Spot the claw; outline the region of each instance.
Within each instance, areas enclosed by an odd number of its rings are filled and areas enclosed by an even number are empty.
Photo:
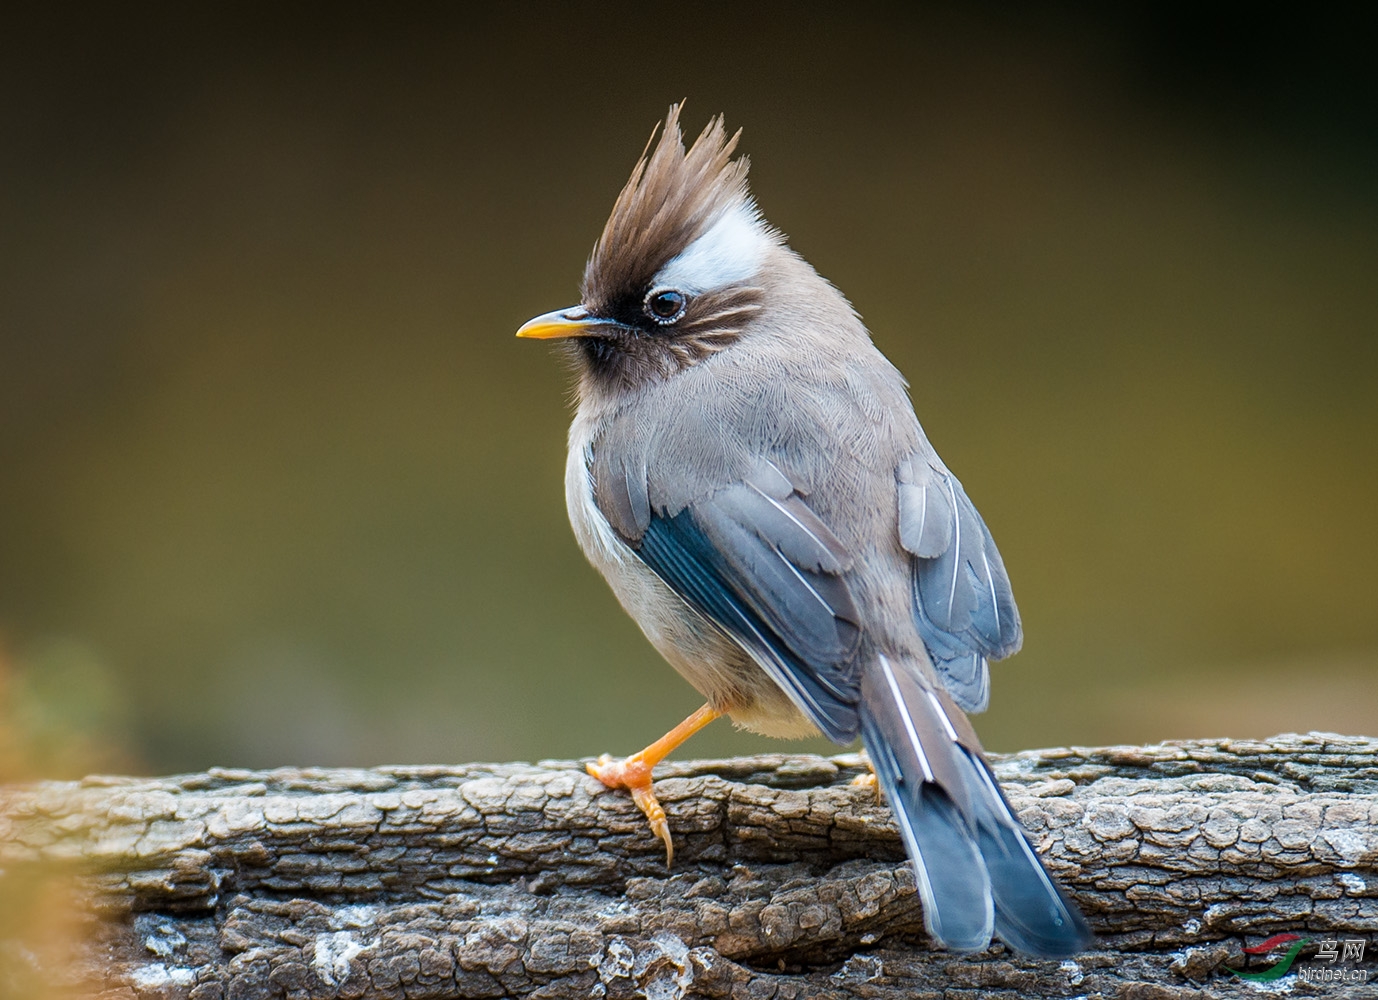
[[[665,811],[648,785],[645,789],[632,788],[631,793],[634,801],[647,817],[652,832],[666,845],[666,865],[667,871],[672,868],[674,853],[674,845],[669,829]]]

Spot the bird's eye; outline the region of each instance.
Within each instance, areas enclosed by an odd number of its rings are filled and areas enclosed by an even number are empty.
[[[652,319],[661,325],[673,323],[682,317],[687,307],[687,298],[684,293],[674,289],[653,289],[645,298],[645,310]]]

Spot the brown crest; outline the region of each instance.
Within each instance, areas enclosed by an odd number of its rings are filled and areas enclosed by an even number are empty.
[[[643,153],[621,193],[585,268],[582,292],[582,302],[596,312],[634,295],[638,300],[655,274],[699,236],[728,209],[750,200],[747,184],[748,158],[732,159],[741,130],[728,138],[721,115],[712,119],[686,152],[679,123],[681,104],[671,105],[659,140],[648,156]]]

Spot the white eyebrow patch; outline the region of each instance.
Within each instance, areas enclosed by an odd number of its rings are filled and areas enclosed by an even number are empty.
[[[666,264],[653,280],[653,287],[672,288],[693,294],[717,290],[749,279],[756,273],[766,250],[774,241],[751,203],[743,203],[729,210],[681,253]]]

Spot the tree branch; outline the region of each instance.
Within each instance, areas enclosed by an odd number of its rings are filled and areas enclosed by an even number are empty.
[[[770,756],[667,764],[656,771],[676,842],[676,869],[666,874],[661,846],[627,796],[607,791],[574,763],[211,772],[163,779],[101,778],[0,789],[0,863],[9,879],[33,864],[77,865],[90,933],[56,976],[116,995],[232,1000],[262,997],[716,997],[1115,996],[1145,998],[1253,996],[1255,990],[1225,969],[1269,966],[1241,949],[1279,931],[1369,940],[1378,928],[1378,740],[1313,734],[1256,742],[1223,740],[1097,749],[1046,750],[996,758],[995,769],[1050,869],[1061,878],[1100,935],[1096,950],[1069,962],[1027,961],[998,946],[972,957],[928,950],[912,876],[887,807],[848,781],[862,770],[859,757]],[[1346,999],[1378,991],[1378,945],[1364,953],[1375,984],[1346,987]]]

